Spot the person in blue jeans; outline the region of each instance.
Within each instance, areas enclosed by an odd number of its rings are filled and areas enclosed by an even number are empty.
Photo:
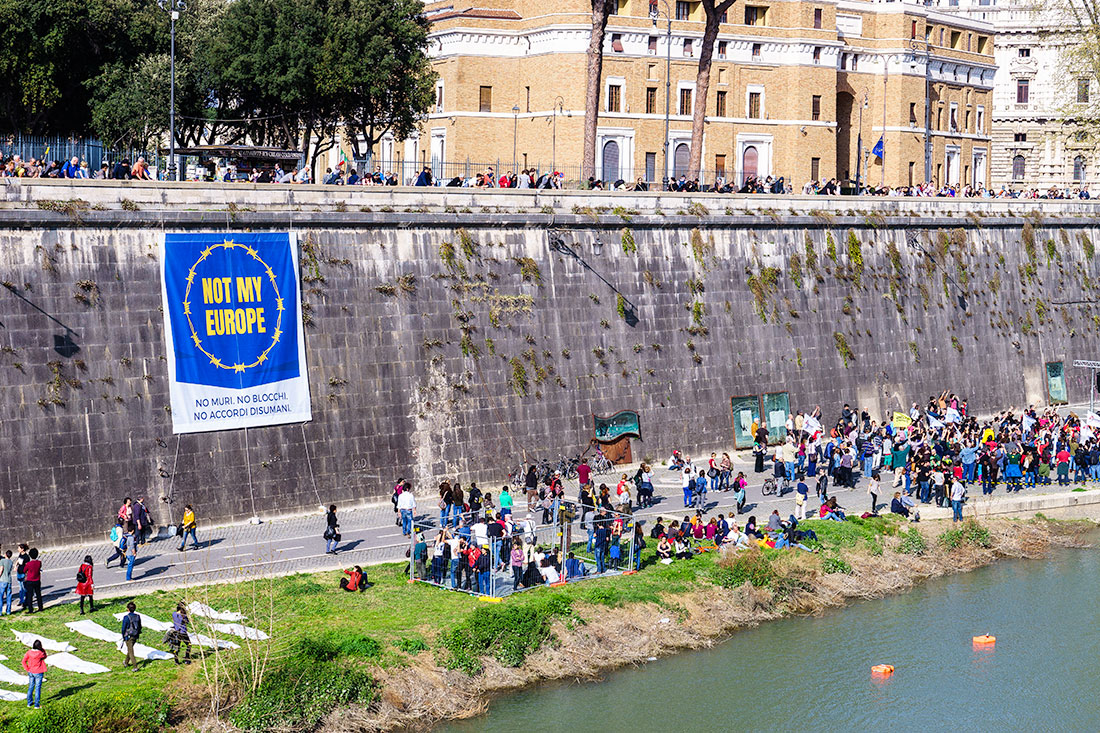
[[[12,592],[12,577],[14,564],[12,560],[12,552],[8,549],[0,560],[0,615],[11,615],[11,610],[13,593]]]
[[[27,651],[22,660],[22,666],[28,675],[28,681],[27,704],[28,708],[40,708],[41,686],[47,669],[45,652],[41,641],[37,639],[33,642],[32,648]]]
[[[705,474],[701,469],[697,478],[696,477],[695,490],[695,497],[693,497],[693,504],[696,504],[700,509],[705,508],[706,503],[707,485],[707,479]]]
[[[132,580],[132,574],[133,568],[136,562],[137,550],[137,545],[134,527],[132,522],[127,522],[126,527],[126,531],[124,536],[126,559],[126,581]]]
[[[609,533],[608,522],[605,511],[602,507],[593,523],[595,525],[593,546],[596,564],[596,573],[603,573],[605,569],[605,556],[609,540]]]

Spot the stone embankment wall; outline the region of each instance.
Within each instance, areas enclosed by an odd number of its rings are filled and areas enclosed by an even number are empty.
[[[1100,237],[1095,204],[1002,202],[641,195],[299,187],[54,184],[0,186],[0,541],[56,542],[101,535],[123,495],[146,496],[162,522],[191,502],[204,521],[237,519],[386,497],[398,475],[414,479],[422,498],[439,479],[477,480],[490,491],[523,459],[577,452],[593,435],[592,417],[631,408],[640,414],[643,441],[633,441],[634,456],[661,459],[675,446],[696,453],[732,446],[731,397],[788,391],[795,410],[821,404],[830,420],[844,401],[882,414],[948,388],[966,397],[975,411],[1046,401],[1045,362],[1094,356],[1100,319],[1092,300],[1100,268],[1093,247]],[[162,232],[267,230],[299,232],[306,343],[315,420],[303,425],[177,436],[170,430],[157,249]],[[1067,365],[1071,400],[1088,400],[1087,377]],[[67,327],[80,351],[67,358],[54,349]],[[551,248],[552,241],[573,249],[580,261]],[[638,322],[623,318],[633,304]]]

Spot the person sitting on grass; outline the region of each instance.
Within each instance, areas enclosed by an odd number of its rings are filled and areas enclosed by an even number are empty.
[[[796,530],[797,524],[797,520],[788,523],[779,537],[775,542],[775,548],[779,549],[787,547],[794,547],[812,553],[816,551],[803,544],[798,541],[800,533]]]
[[[669,540],[668,536],[662,536],[657,545],[656,552],[659,560],[668,560],[672,558],[674,550],[673,544]]]
[[[819,518],[824,520],[841,521],[845,521],[845,515],[843,511],[837,504],[835,497],[830,497],[826,502],[821,505],[819,512]]]
[[[584,562],[576,558],[574,552],[569,552],[565,563],[566,575],[566,579],[579,578],[586,576],[588,573],[588,569]]]
[[[744,533],[751,539],[762,539],[765,535],[757,528],[757,521],[755,515],[751,515],[745,526]]]
[[[748,535],[741,531],[735,523],[726,535],[723,542],[723,546],[731,546],[736,550],[748,547],[749,539]]]
[[[367,581],[367,575],[360,566],[356,565],[353,569],[342,571],[350,577],[340,579],[339,585],[342,590],[349,592],[354,592],[356,591],[363,592],[372,585]]]
[[[679,559],[689,559],[693,556],[693,551],[689,541],[686,539],[677,539],[674,543],[675,556]]]
[[[895,492],[894,497],[891,502],[891,513],[897,514],[910,519],[913,523],[919,521],[919,513],[915,509],[915,501],[907,495],[903,495],[899,492]]]

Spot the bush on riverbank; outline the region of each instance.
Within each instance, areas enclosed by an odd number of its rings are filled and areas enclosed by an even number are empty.
[[[970,545],[983,548],[988,548],[992,546],[992,541],[989,530],[972,519],[968,519],[960,526],[949,529],[940,534],[937,540],[940,545],[949,549],[956,549],[965,545]]]
[[[55,701],[46,702],[44,707],[25,718],[12,728],[4,728],[15,733],[159,733],[167,723],[169,706],[167,697],[162,691],[138,696],[127,694],[103,694],[91,697],[77,698],[70,697]]]
[[[553,620],[572,616],[572,601],[561,595],[539,595],[530,603],[524,605],[512,604],[478,608],[456,627],[441,634],[439,641],[445,650],[444,663],[449,669],[460,669],[472,676],[480,673],[483,668],[482,657],[490,654],[502,664],[513,667],[518,666],[549,637]]]

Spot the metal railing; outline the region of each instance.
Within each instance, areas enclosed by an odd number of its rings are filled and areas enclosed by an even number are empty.
[[[20,155],[25,162],[33,158],[43,161],[68,161],[74,156],[87,163],[90,172],[95,174],[104,162],[111,164],[124,159],[136,161],[139,156],[144,156],[149,164],[155,169],[159,169],[161,160],[159,154],[155,151],[150,152],[140,151],[133,148],[123,149],[112,149],[96,138],[82,138],[59,136],[42,136],[15,134],[0,137],[0,155],[5,161],[15,155]]]

